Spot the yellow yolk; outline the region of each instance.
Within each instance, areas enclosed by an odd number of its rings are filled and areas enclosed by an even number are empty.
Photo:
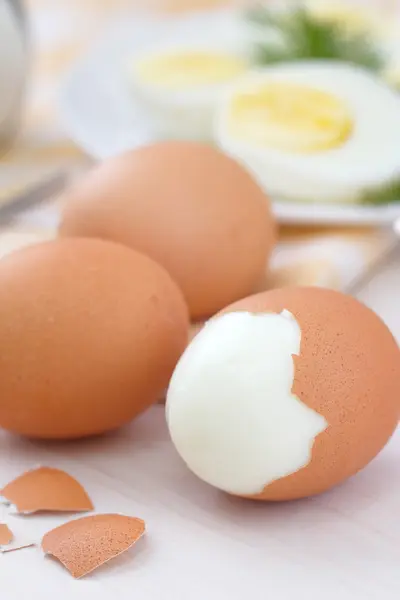
[[[344,28],[350,34],[371,34],[379,36],[385,34],[385,30],[389,27],[389,22],[385,22],[383,15],[379,15],[378,11],[374,11],[365,7],[350,6],[340,2],[326,3],[318,1],[319,2],[311,2],[308,6],[311,15],[321,22],[336,24]]]
[[[240,75],[246,71],[245,62],[228,54],[221,54],[203,51],[188,51],[169,53],[143,58],[136,66],[137,75],[143,83],[160,86],[171,89],[222,83],[230,80]]]
[[[335,148],[343,144],[351,134],[353,125],[352,116],[346,104],[339,98],[327,92],[297,84],[282,82],[272,82],[261,86],[248,92],[236,95],[230,103],[229,126],[233,137],[247,143],[275,148],[282,151],[304,153],[321,151]]]
[[[384,80],[392,87],[400,91],[400,65],[395,65],[397,66],[393,66],[389,67],[385,72],[384,70],[383,76]]]

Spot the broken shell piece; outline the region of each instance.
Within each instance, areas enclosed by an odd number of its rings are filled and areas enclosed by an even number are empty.
[[[93,504],[85,490],[77,480],[62,470],[48,467],[40,467],[33,470],[28,471],[9,483],[0,493],[7,503],[14,505],[19,513],[26,514],[42,511],[67,512],[84,512],[93,510]]]
[[[34,547],[37,545],[34,543],[28,543],[21,545],[15,544],[17,545],[10,545],[3,549],[2,548],[2,553],[4,554],[14,552],[25,549]]]
[[[6,546],[12,542],[13,538],[13,534],[7,525],[1,523],[0,526],[0,547],[2,546]]]
[[[23,544],[15,542],[13,533],[6,524],[0,523],[0,553],[4,554],[31,547],[36,545],[33,543],[25,543]]]
[[[141,538],[145,531],[145,523],[142,519],[115,514],[104,514],[80,518],[64,524],[47,533],[42,539],[42,548],[44,552],[57,558],[69,571],[75,579],[81,578],[127,550]]]

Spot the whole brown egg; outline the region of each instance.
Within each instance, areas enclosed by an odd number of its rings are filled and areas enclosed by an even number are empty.
[[[400,415],[400,351],[388,328],[374,312],[352,297],[326,289],[300,287],[273,290],[247,298],[230,306],[210,320],[195,337],[182,356],[171,379],[167,400],[167,416],[172,439],[179,453],[190,469],[204,481],[231,494],[263,500],[289,500],[319,494],[342,482],[366,466],[383,448],[396,428]]]
[[[91,239],[69,239],[41,243],[10,254],[0,261],[0,379],[1,383],[0,426],[12,432],[34,438],[60,439],[77,438],[112,430],[130,421],[157,400],[168,382],[177,360],[187,344],[188,328],[188,313],[181,292],[164,269],[147,257],[119,244]]]
[[[117,241],[146,254],[164,266],[183,291],[192,319],[210,316],[228,304],[253,292],[266,271],[270,254],[275,242],[275,222],[271,212],[268,199],[246,170],[232,159],[210,146],[192,142],[162,142],[131,151],[111,159],[96,167],[64,195],[65,207],[60,229],[61,236],[91,236]]]

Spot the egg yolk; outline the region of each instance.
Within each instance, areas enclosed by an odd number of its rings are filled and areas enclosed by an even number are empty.
[[[332,4],[320,2],[310,5],[309,7],[310,14],[320,22],[336,24],[344,28],[349,34],[364,34],[375,29],[376,25],[372,13],[365,8],[360,8],[356,6],[350,6],[334,3]]]
[[[400,91],[400,65],[396,66],[393,66],[388,68],[383,74],[384,80],[392,87]]]
[[[137,76],[145,83],[165,87],[170,89],[204,85],[228,81],[243,73],[246,69],[245,62],[236,57],[226,54],[220,54],[202,51],[190,51],[186,52],[178,52],[143,58],[136,66]]]
[[[351,134],[353,125],[352,116],[346,104],[340,98],[321,90],[296,84],[283,82],[270,82],[250,91],[238,94],[232,99],[228,121],[229,128],[233,137],[250,144],[271,147],[283,151],[305,153],[333,149],[343,144]]]

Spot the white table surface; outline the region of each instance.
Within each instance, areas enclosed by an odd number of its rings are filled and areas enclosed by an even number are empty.
[[[64,468],[79,479],[89,491],[98,512],[118,512],[142,517],[147,521],[148,533],[135,548],[83,580],[75,581],[56,561],[44,557],[39,549],[29,549],[0,556],[0,596],[6,600],[103,600],[133,598],[140,600],[249,600],[253,598],[283,600],[400,600],[400,429],[380,456],[364,471],[340,487],[318,498],[287,504],[255,504],[224,496],[198,481],[183,466],[169,442],[162,407],[158,405],[127,428],[111,436],[78,443],[49,445],[29,442],[4,434],[0,435],[0,485],[26,469],[39,464]],[[400,339],[400,256],[359,295],[377,310]],[[65,516],[15,517],[1,507],[0,520],[4,517],[21,542],[39,540],[46,531],[66,520]]]

